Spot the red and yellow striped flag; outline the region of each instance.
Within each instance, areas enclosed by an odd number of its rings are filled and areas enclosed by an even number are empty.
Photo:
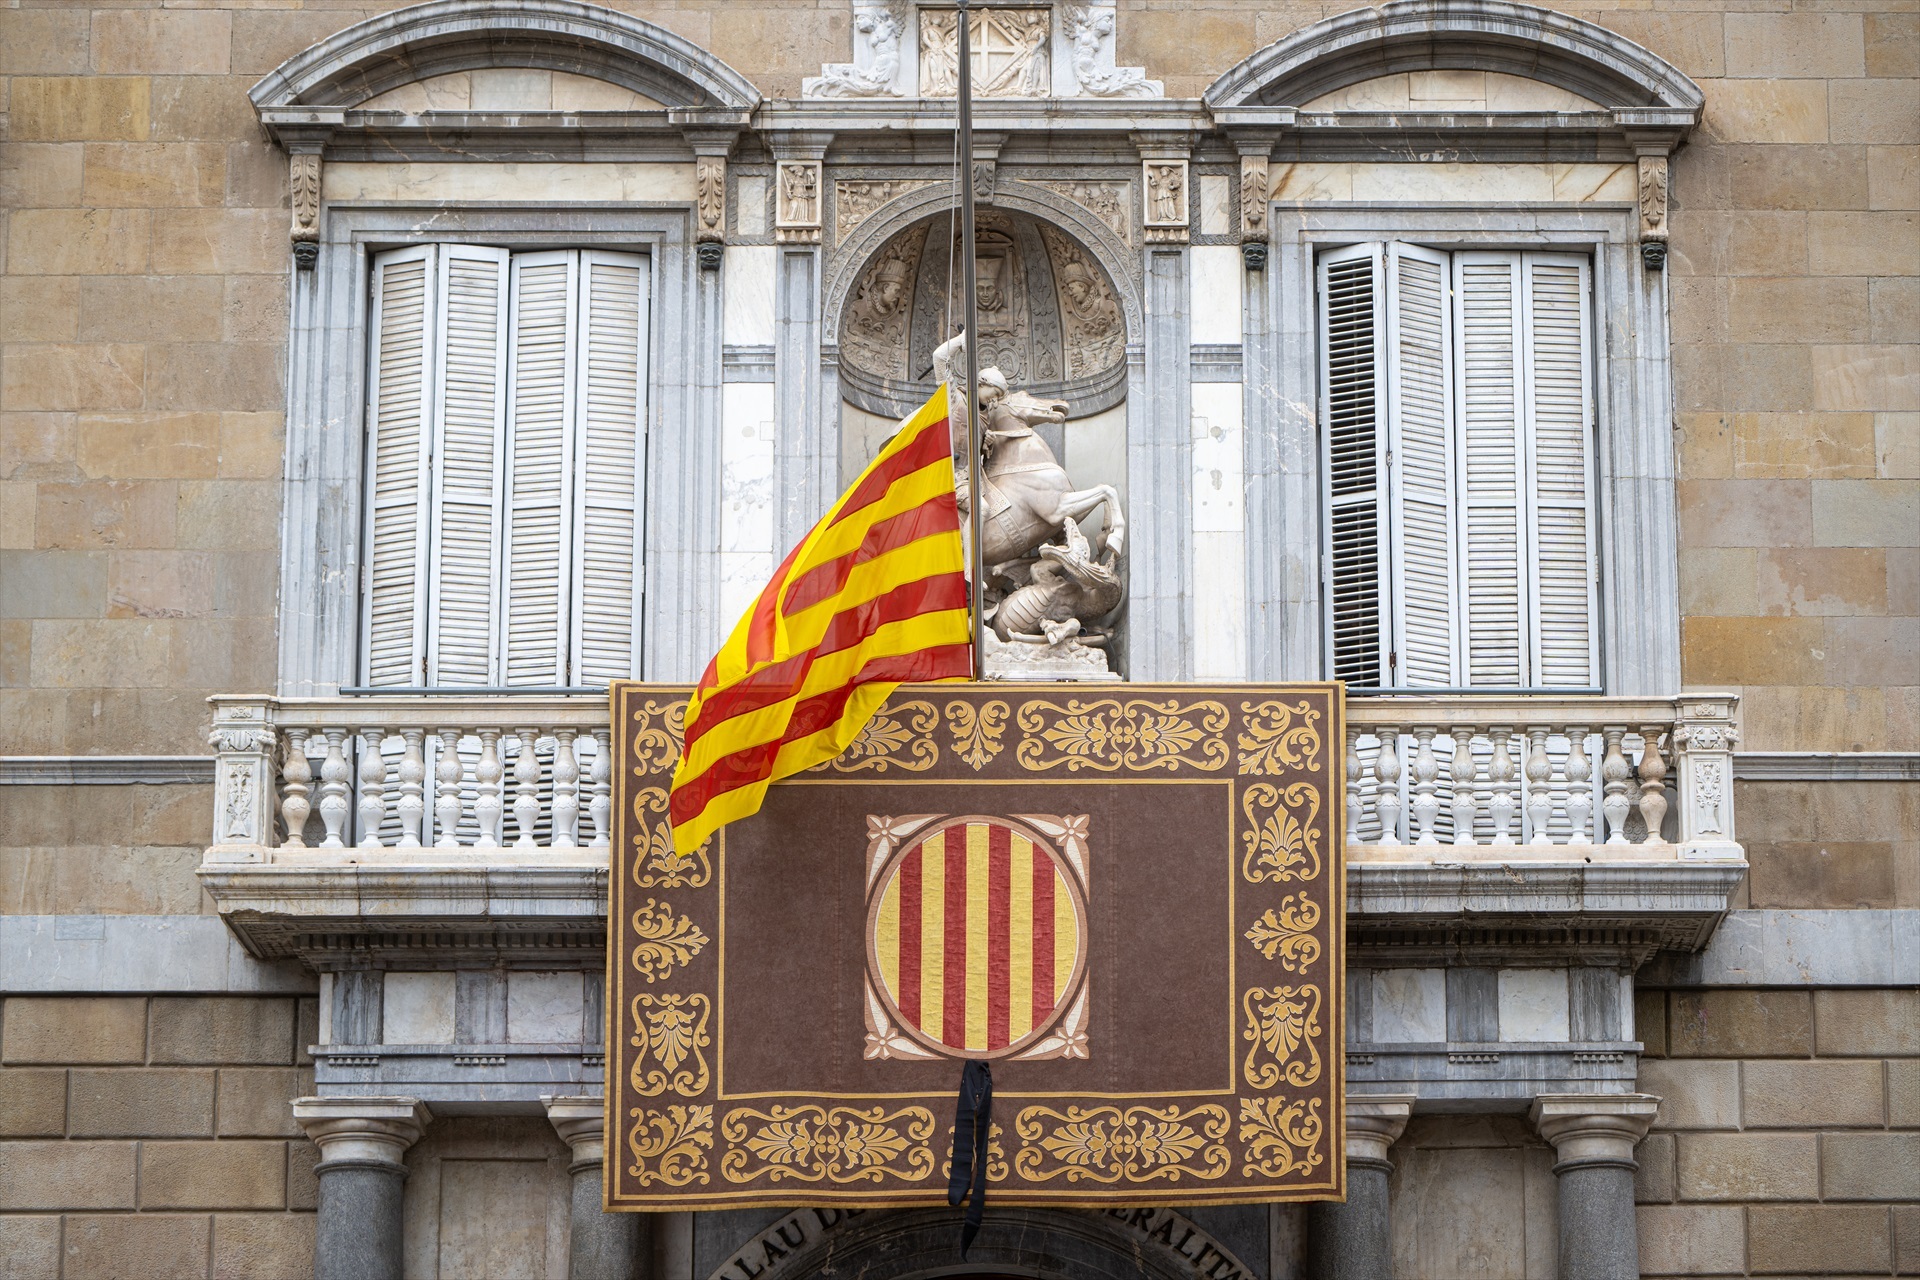
[[[860,477],[786,559],[709,665],[687,709],[685,742],[672,785],[669,807],[676,850],[689,854],[722,825],[758,811],[767,785],[841,754],[901,682],[964,679],[972,673],[969,598],[951,458],[945,384],[903,424]]]

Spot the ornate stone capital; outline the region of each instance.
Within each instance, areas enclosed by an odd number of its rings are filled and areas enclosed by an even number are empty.
[[[1634,1169],[1633,1149],[1646,1133],[1657,1112],[1660,1099],[1652,1095],[1638,1094],[1611,1095],[1541,1094],[1534,1099],[1529,1118],[1539,1133],[1554,1147],[1558,1158],[1555,1173],[1586,1166],[1608,1166]]]
[[[605,1146],[604,1098],[580,1095],[576,1096],[542,1096],[548,1118],[561,1138],[572,1149],[574,1169],[603,1163]]]
[[[321,1150],[321,1170],[330,1164],[351,1163],[385,1165],[404,1171],[403,1154],[421,1137],[432,1118],[428,1105],[418,1099],[402,1097],[306,1097],[293,1100],[294,1117]]]
[[[1417,1094],[1360,1094],[1348,1093],[1345,1100],[1346,1124],[1346,1156],[1349,1166],[1358,1165],[1390,1171],[1389,1150],[1406,1128]]]

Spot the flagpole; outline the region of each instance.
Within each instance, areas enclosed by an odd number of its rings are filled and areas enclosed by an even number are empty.
[[[973,671],[975,680],[985,679],[984,580],[984,553],[985,505],[982,444],[978,404],[977,274],[975,264],[975,203],[973,163],[969,0],[957,0],[957,150],[960,161],[960,257],[965,364],[965,392],[971,532],[970,582]]]

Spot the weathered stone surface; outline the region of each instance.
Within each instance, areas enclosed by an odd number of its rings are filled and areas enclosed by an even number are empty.
[[[222,550],[276,545],[279,525],[279,486],[271,481],[216,481],[184,482],[180,487],[178,546]]]
[[[1826,1199],[1891,1201],[1920,1199],[1920,1132],[1860,1132],[1856,1133],[1827,1133],[1820,1136],[1820,1192]]]
[[[154,227],[152,269],[161,274],[259,274],[285,271],[287,255],[286,232],[287,213],[272,209],[212,209],[204,210],[180,210],[159,221]]]
[[[1849,13],[1729,13],[1725,18],[1727,74],[1731,76],[1788,76],[1849,77],[1865,75],[1865,40],[1861,15]]]
[[[1849,616],[1888,613],[1888,558],[1884,548],[1791,548],[1758,552],[1757,565],[1756,604],[1763,613],[1808,616]]]
[[[291,1064],[293,1001],[282,998],[215,997],[155,997],[152,1015],[152,1060],[157,1063],[269,1065]]]
[[[283,402],[281,349],[276,345],[260,344],[207,343],[155,345],[147,347],[146,403],[153,409],[196,409],[269,411]]]
[[[101,552],[61,551],[0,551],[0,577],[8,586],[0,596],[0,618],[35,619],[100,617],[105,611],[107,556]]]
[[[15,1141],[0,1143],[0,1210],[130,1209],[134,1207],[136,1145],[131,1142]]]
[[[1811,1200],[1819,1194],[1819,1173],[1814,1134],[1758,1133],[1684,1133],[1677,1136],[1678,1191],[1681,1199],[1716,1201]]]
[[[287,1209],[294,1211],[313,1211],[318,1206],[318,1179],[315,1168],[321,1158],[318,1147],[310,1141],[302,1139],[288,1142],[287,1177]]]
[[[1647,1205],[1636,1210],[1642,1272],[1648,1276],[1741,1274],[1745,1269],[1745,1213],[1740,1206],[1674,1205]]]
[[[1732,683],[1744,680],[1752,683],[1790,685],[1820,683],[1820,665],[1825,629],[1818,619],[1766,617],[1754,618],[1695,617],[1683,619],[1682,661],[1690,679],[1711,683]]]
[[[141,1214],[129,1216],[73,1216],[66,1223],[64,1277],[89,1280],[118,1280],[122,1277],[140,1276],[149,1280],[196,1280],[206,1274],[211,1222],[205,1215],[163,1215]]]
[[[1920,1060],[1906,1059],[1886,1062],[1888,1109],[1888,1123],[1895,1128],[1920,1128]]]
[[[1876,210],[1920,208],[1920,158],[1911,147],[1901,146],[1867,146],[1869,198],[1867,207]]]
[[[1887,843],[1755,843],[1749,846],[1750,874],[1750,904],[1757,908],[1888,908],[1895,905],[1892,846]]]
[[[81,203],[83,143],[12,143],[0,157],[0,199],[9,208],[43,207],[48,208],[68,207]],[[0,320],[0,334],[7,334],[17,324],[28,321],[38,312],[39,307],[14,305],[8,309],[25,313],[17,319]],[[48,336],[54,340],[74,335],[54,333]],[[58,308],[49,308],[56,316]]]
[[[255,1280],[259,1277],[276,1276],[300,1277],[311,1273],[316,1219],[309,1213],[281,1213],[277,1214],[217,1214],[213,1220],[213,1246],[211,1276],[216,1280]]]
[[[1731,147],[1729,183],[1735,213],[1728,220],[1739,226],[1745,210],[1781,210],[1778,219],[1804,227],[1805,210],[1849,210],[1865,208],[1867,173],[1864,153],[1860,147],[1765,145]],[[1737,255],[1741,266],[1730,274],[1778,276],[1802,274],[1805,261],[1803,253],[1795,253],[1791,239],[1779,246],[1787,251],[1785,258],[1770,256],[1757,238],[1748,240],[1748,252]]]
[[[128,551],[115,553],[111,556],[106,611],[110,618],[187,618],[207,615],[214,610],[213,552]]]
[[[178,488],[171,481],[148,482],[104,482],[39,486],[34,522],[36,540],[41,547],[54,548],[164,548],[173,544]]]
[[[1808,349],[1813,381],[1813,406],[1818,409],[1910,412],[1920,406],[1920,352],[1910,345],[1817,345]]]
[[[1714,137],[1729,143],[1784,143],[1825,144],[1829,136],[1826,81],[1814,79],[1725,79],[1705,84],[1707,99],[1703,115],[1703,126]]]
[[[4,1061],[8,1064],[72,1063],[87,1064],[138,1063],[145,1059],[146,1000],[141,997],[17,997],[8,998],[0,1015],[4,1020]]]
[[[4,381],[0,383],[0,405],[9,410],[106,410],[140,408],[145,399],[146,349],[137,345],[102,343],[62,343],[13,347],[4,367]]]
[[[1885,1273],[1890,1267],[1891,1251],[1888,1211],[1876,1206],[1806,1205],[1754,1205],[1749,1211],[1749,1260],[1754,1274],[1809,1273]]]
[[[34,1216],[8,1214],[0,1217],[0,1280],[41,1280],[59,1274],[61,1221],[56,1215]]]
[[[184,342],[220,339],[222,283],[218,277],[176,276],[101,276],[80,278],[78,334],[84,342]]]
[[[75,76],[52,78],[18,78],[11,82],[10,132],[13,138],[23,141],[144,140],[150,128],[150,84],[143,78]]]
[[[106,76],[134,73],[222,75],[228,71],[231,42],[231,15],[222,11],[152,10],[102,10],[96,13],[93,26],[93,62],[95,71]]]
[[[46,620],[34,622],[30,675],[36,685],[49,688],[119,688],[160,686],[167,682],[170,636],[167,623],[136,619],[89,621]]]
[[[1641,1062],[1638,1089],[1661,1098],[1655,1124],[1662,1130],[1739,1128],[1740,1121],[1740,1064],[1732,1061],[1719,1062],[1677,1058]]]
[[[135,273],[146,269],[152,217],[146,210],[24,209],[11,213],[7,225],[6,270],[15,275],[86,275]]]
[[[1876,1126],[1885,1122],[1881,1063],[1874,1061],[1775,1061],[1746,1062],[1741,1070],[1741,1118],[1746,1126],[1770,1128]]]
[[[1643,1045],[1643,1059],[1666,1056],[1667,1050],[1667,994],[1663,989],[1635,990],[1634,997],[1634,1032]]]
[[[278,480],[282,474],[284,451],[284,412],[225,412],[220,415],[219,442],[219,476],[224,479],[251,479]]]
[[[1652,1133],[1635,1148],[1635,1201],[1640,1204],[1671,1203],[1675,1198],[1676,1187],[1675,1160],[1675,1136],[1665,1133]]]
[[[146,1142],[141,1145],[141,1207],[145,1209],[277,1209],[285,1207],[285,1144],[278,1142],[225,1139],[212,1142]]]
[[[94,143],[87,144],[84,177],[84,202],[91,206],[152,208],[219,205],[225,199],[225,147],[203,143]]]
[[[1684,480],[1677,485],[1682,541],[1686,546],[1763,547],[1805,545],[1811,541],[1812,515],[1809,486],[1801,480]]]
[[[303,1132],[292,1116],[291,1099],[312,1094],[312,1071],[293,1068],[226,1068],[219,1073],[218,1100],[218,1132],[221,1137],[300,1137]]]
[[[1830,140],[1836,143],[1863,143],[1912,145],[1920,141],[1920,114],[1912,110],[1912,81],[1900,79],[1858,79],[1835,81],[1829,88]]]
[[[1822,1055],[1863,1056],[1891,1055],[1920,1057],[1920,991],[1891,989],[1837,990],[1814,991],[1814,1022],[1817,1028],[1818,1052]]]
[[[81,414],[76,422],[77,456],[81,468],[92,479],[168,479],[210,477],[218,473],[218,414],[146,413],[141,414]]]
[[[66,1072],[59,1069],[10,1068],[0,1070],[0,1138],[61,1137],[65,1132],[66,1098]]]
[[[1895,1273],[1904,1276],[1920,1274],[1920,1205],[1892,1207],[1891,1211],[1894,1239],[1894,1255]]]
[[[76,1069],[72,1073],[69,1130],[73,1137],[209,1137],[213,1134],[215,1072],[208,1070],[136,1068],[132,1069]]]
[[[1920,545],[1920,482],[1908,480],[1818,480],[1810,485],[1815,545],[1877,547]]]

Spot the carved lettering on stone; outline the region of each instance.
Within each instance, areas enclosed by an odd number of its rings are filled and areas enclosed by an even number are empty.
[[[835,217],[837,238],[843,241],[880,206],[912,190],[930,185],[931,179],[894,179],[890,180],[843,180],[835,183]]]
[[[1117,16],[1112,0],[1102,3],[1081,1],[1064,5],[1062,11],[1063,29],[1072,47],[1071,64],[1075,81],[1081,93],[1089,96],[1155,98],[1163,96],[1162,82],[1147,80],[1143,68],[1116,66],[1114,60],[1114,38]]]
[[[818,161],[781,161],[778,167],[775,218],[776,238],[785,241],[817,241],[820,234],[822,164]]]
[[[1081,206],[1106,225],[1125,242],[1131,243],[1130,184],[1118,182],[1082,181],[1052,181],[1039,184]]]
[[[897,82],[901,64],[900,44],[907,25],[906,6],[898,0],[883,5],[863,4],[856,7],[854,19],[855,62],[824,65],[820,77],[807,77],[802,84],[803,99],[902,96]]]
[[[1241,160],[1240,189],[1241,234],[1243,240],[1265,240],[1267,233],[1269,174],[1269,162],[1266,156],[1242,156]]]
[[[696,161],[696,206],[698,217],[696,240],[717,242],[724,240],[726,189],[726,159],[721,156],[697,156]]]
[[[1064,330],[1067,378],[1081,378],[1094,375],[1124,359],[1125,331],[1124,316],[1103,271],[1090,258],[1085,249],[1062,232],[1043,224],[1041,229],[1051,259]]]
[[[973,72],[973,93],[979,97],[1045,97],[1051,90],[1050,40],[1051,36],[1050,10],[1043,8],[995,8],[970,11],[969,38]],[[954,97],[958,91],[958,10],[927,8],[920,12],[920,93],[926,97]]]

